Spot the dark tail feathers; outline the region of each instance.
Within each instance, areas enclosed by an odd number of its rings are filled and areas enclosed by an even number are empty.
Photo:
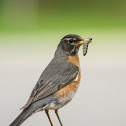
[[[52,100],[52,96],[50,95],[51,96],[44,99],[39,100],[33,103],[28,107],[21,112],[21,114],[8,126],[20,126],[27,118],[33,114],[38,110],[40,109],[44,109],[44,107],[48,105],[51,101]]]
[[[21,114],[8,126],[20,126],[28,117],[32,115],[35,111],[32,111],[34,110],[30,107],[29,107],[25,109],[21,112]]]

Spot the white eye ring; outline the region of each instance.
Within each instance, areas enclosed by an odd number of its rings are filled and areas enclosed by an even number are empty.
[[[72,38],[67,41],[72,44],[74,41]]]
[[[69,44],[74,45],[74,41],[76,41],[76,38],[67,38],[64,40],[68,41]]]
[[[68,43],[73,45],[74,43],[74,39],[73,38],[69,38],[67,39]]]

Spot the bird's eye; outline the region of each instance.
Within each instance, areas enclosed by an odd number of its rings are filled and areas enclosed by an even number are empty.
[[[69,43],[73,43],[74,42],[73,39],[69,39]]]

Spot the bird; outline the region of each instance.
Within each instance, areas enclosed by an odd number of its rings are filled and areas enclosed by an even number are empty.
[[[74,34],[70,34],[65,36],[60,40],[60,41],[56,50],[53,58],[51,61],[42,73],[31,93],[31,94],[27,102],[22,108],[23,109],[21,113],[9,126],[19,126],[29,117],[36,113],[36,112],[45,111],[46,114],[49,120],[51,126],[53,126],[53,124],[49,115],[49,110],[54,110],[57,117],[61,126],[63,126],[63,123],[62,123],[58,113],[58,110],[68,104],[73,98],[77,91],[80,84],[81,76],[81,71],[79,58],[78,53],[80,46],[83,45],[84,41],[79,35]]]

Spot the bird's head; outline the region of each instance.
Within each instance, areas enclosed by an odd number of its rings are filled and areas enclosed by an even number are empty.
[[[60,44],[60,46],[66,55],[71,56],[73,56],[77,54],[80,46],[84,43],[84,40],[79,36],[74,34],[70,34],[65,36],[61,39],[59,46]]]

